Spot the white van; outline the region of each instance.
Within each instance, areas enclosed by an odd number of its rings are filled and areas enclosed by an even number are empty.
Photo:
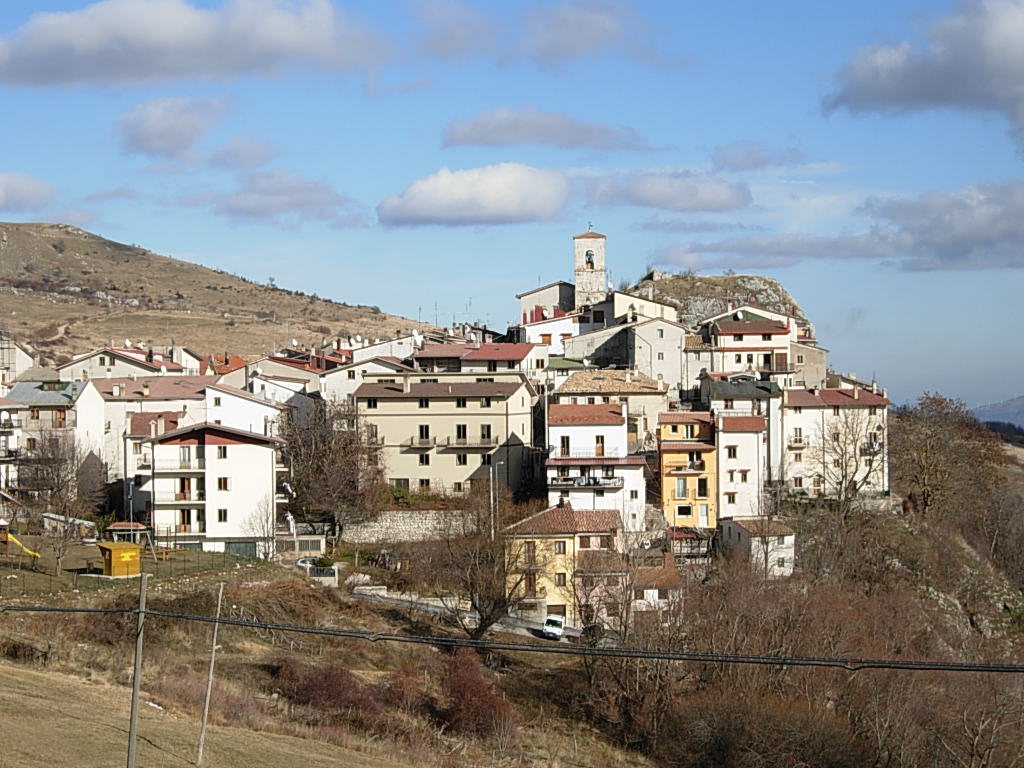
[[[563,637],[565,620],[564,616],[556,615],[548,615],[541,630],[541,634],[545,637],[555,640],[559,640]]]

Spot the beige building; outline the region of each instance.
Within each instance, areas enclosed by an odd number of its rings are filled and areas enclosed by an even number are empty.
[[[481,376],[469,373],[441,373],[394,376],[367,374],[364,383],[353,393],[359,415],[364,419],[368,438],[380,444],[387,478],[393,487],[418,492],[466,493],[474,483],[488,484],[491,478],[514,489],[540,471],[540,451],[533,447],[533,422],[537,393],[524,374],[509,372]]]

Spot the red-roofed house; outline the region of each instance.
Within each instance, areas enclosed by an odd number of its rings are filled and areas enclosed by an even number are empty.
[[[645,461],[640,457],[628,456],[627,404],[595,403],[591,404],[551,404],[548,409],[549,439],[551,443],[547,468],[549,504],[567,503],[579,508],[612,509],[619,511],[624,529],[631,532],[643,530],[645,521],[646,484],[644,474]]]
[[[420,370],[428,372],[459,372],[482,373],[505,371],[517,371],[531,375],[546,367],[549,352],[546,346],[524,343],[503,343],[461,344],[446,343],[442,344],[426,344],[412,357]]]
[[[515,563],[514,573],[510,574],[510,587],[520,584],[526,598],[523,610],[532,610],[541,621],[547,614],[564,616],[569,626],[581,626],[603,616],[606,608],[600,599],[602,593],[594,589],[595,581],[599,576],[604,587],[608,578],[620,578],[625,569],[619,554],[623,546],[620,515],[616,510],[575,509],[568,503],[544,510],[504,529],[511,562]]]
[[[170,356],[150,349],[104,347],[78,356],[57,368],[61,380],[70,381],[87,381],[91,379],[117,377],[167,375],[182,376],[185,372],[184,367]]]
[[[717,420],[718,449],[717,454],[718,470],[718,508],[720,517],[757,515],[761,513],[762,487],[767,478],[768,454],[768,432],[766,416],[720,416]]]
[[[836,389],[786,390],[783,394],[781,433],[783,437],[781,474],[787,490],[798,495],[825,496],[885,496],[889,489],[887,446],[887,410],[891,402],[883,392],[871,387],[856,386]]]

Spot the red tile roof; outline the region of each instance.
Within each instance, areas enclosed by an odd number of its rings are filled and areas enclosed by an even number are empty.
[[[720,320],[715,323],[716,332],[720,334],[742,334],[746,333],[757,334],[789,334],[789,329],[784,324],[774,321],[749,321]]]
[[[621,466],[646,465],[646,459],[642,456],[612,457],[556,457],[547,458],[546,466]]]
[[[796,534],[792,528],[776,519],[763,517],[748,517],[744,518],[722,518],[719,522],[732,522],[753,536],[783,536]]]
[[[206,387],[214,381],[209,377],[203,376],[141,376],[134,379],[130,377],[106,378],[91,378],[90,382],[104,399],[202,399]],[[118,383],[122,389],[120,396],[114,398],[113,387]],[[144,394],[144,385],[148,385],[149,395]]]
[[[386,398],[390,399],[445,398],[476,396],[507,397],[515,393],[524,384],[516,382],[474,382],[432,383],[410,382],[408,392],[404,392],[402,382],[395,383],[364,383],[357,388],[354,394],[355,398]]]
[[[496,360],[507,361],[520,361],[526,358],[536,345],[527,343],[516,343],[500,344],[488,343],[479,345],[473,344],[427,344],[413,356],[417,359],[456,358],[465,360],[482,361]]]
[[[225,374],[245,367],[247,360],[241,356],[226,354],[214,354],[204,359],[204,367],[200,370],[212,370],[213,373],[219,375]]]
[[[622,425],[626,423],[622,413],[622,408],[620,404],[607,404],[601,403],[576,405],[568,404],[554,404],[549,407],[549,424],[558,426],[573,425]]]
[[[151,436],[153,422],[159,423],[159,419],[163,416],[164,424],[164,429],[157,434],[177,429],[179,420],[184,414],[176,411],[161,411],[157,412],[131,413],[130,436]]]
[[[575,235],[572,239],[606,239],[606,235],[598,233],[591,230]]]
[[[184,367],[168,358],[166,359],[160,354],[155,353],[152,361],[146,359],[151,350],[104,347],[81,355],[62,365],[57,365],[57,371],[74,364],[100,354],[108,354],[154,371],[159,371],[162,367],[169,371],[183,371]]]
[[[723,432],[759,432],[764,431],[766,427],[765,418],[762,416],[734,416],[730,417],[722,417],[719,426],[719,430]]]
[[[671,411],[659,413],[658,424],[680,424],[709,422],[713,421],[711,413],[703,411]]]
[[[621,518],[618,510],[575,510],[568,504],[561,506],[555,506],[530,516],[505,528],[506,532],[512,535],[569,535],[590,533],[599,534],[609,534],[621,528]]]
[[[792,407],[876,407],[891,405],[891,401],[879,393],[874,393],[867,389],[861,388],[855,397],[855,389],[844,389],[834,388],[832,389],[804,390],[789,389],[784,391],[785,405]]]
[[[637,567],[635,580],[638,587],[677,589],[681,588],[683,584],[682,574],[676,564],[667,560],[661,565],[653,567]]]

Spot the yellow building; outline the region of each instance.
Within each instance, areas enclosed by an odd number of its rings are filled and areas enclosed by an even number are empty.
[[[590,605],[599,598],[587,580],[596,562],[616,558],[622,544],[621,533],[622,522],[618,510],[574,510],[568,503],[544,510],[507,527],[505,531],[508,554],[508,579],[515,592],[526,597],[521,608],[541,615],[563,615],[568,625],[579,626],[599,618],[604,605]]]
[[[660,413],[658,423],[661,493],[661,504],[668,526],[682,526],[712,529],[717,526],[717,485],[714,422],[710,412],[676,411]]]

